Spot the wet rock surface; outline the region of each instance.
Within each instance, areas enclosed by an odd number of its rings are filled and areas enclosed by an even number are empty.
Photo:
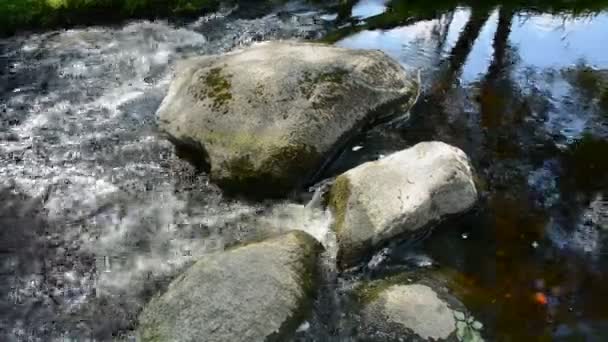
[[[483,325],[475,320],[463,304],[440,282],[429,275],[411,275],[404,273],[384,279],[369,282],[365,282],[356,288],[355,292],[360,309],[358,313],[360,321],[360,329],[357,333],[363,340],[370,341],[483,341],[481,334]]]
[[[321,247],[312,237],[302,232],[292,232],[272,239],[235,248],[203,258],[172,282],[165,293],[149,302],[141,315],[139,335],[142,341],[194,341],[203,339],[209,341],[282,341],[293,332],[307,315],[314,291],[317,257]]]
[[[365,163],[339,176],[330,191],[329,203],[335,216],[335,229],[339,246],[338,259],[343,266],[351,265],[369,249],[401,234],[408,233],[413,234],[420,230],[428,229],[429,225],[437,222],[446,216],[461,213],[472,207],[477,199],[477,192],[473,179],[473,171],[467,156],[459,149],[440,142],[423,142],[403,151],[392,154],[378,161]]]
[[[196,162],[209,167],[211,179],[230,192],[248,193],[263,197],[281,195],[311,179],[328,157],[337,152],[344,142],[366,123],[390,112],[389,106],[401,105],[408,109],[408,101],[412,101],[417,89],[414,77],[405,72],[401,66],[381,52],[343,49],[320,44],[289,42],[266,42],[247,49],[223,55],[194,58],[180,63],[169,92],[158,111],[160,127],[179,148],[190,151],[190,158]]]

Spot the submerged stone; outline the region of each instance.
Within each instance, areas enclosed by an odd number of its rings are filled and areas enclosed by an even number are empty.
[[[477,199],[477,191],[474,183],[472,167],[465,153],[458,148],[439,142],[425,142],[377,161],[365,163],[339,176],[330,191],[329,204],[334,214],[335,220],[334,226],[339,246],[338,257],[341,266],[346,267],[354,263],[369,250],[392,238],[405,233],[413,233],[426,229],[446,216],[460,213],[472,207]]]
[[[291,42],[265,42],[246,49],[222,55],[198,57],[180,63],[174,80],[158,112],[160,127],[181,150],[190,150],[188,154],[194,162],[208,167],[212,179],[229,192],[250,194],[261,197],[280,196],[310,180],[319,170],[327,159],[337,152],[352,135],[366,123],[390,112],[395,108],[407,108],[417,90],[417,84],[398,63],[379,51],[352,50],[319,44]]]
[[[406,273],[390,278],[364,283],[357,287],[355,292],[359,309],[357,314],[361,324],[358,335],[367,341],[394,341],[398,340],[417,341],[483,341],[481,334],[483,324],[477,321],[468,311],[464,305],[433,277],[422,276],[418,275],[411,278]]]
[[[173,281],[165,293],[151,300],[141,314],[138,332],[141,341],[168,342],[191,341],[282,341],[295,331],[307,314],[315,289],[317,257],[321,249],[320,244],[306,233],[294,231],[269,240],[242,246],[202,258],[183,274]]]

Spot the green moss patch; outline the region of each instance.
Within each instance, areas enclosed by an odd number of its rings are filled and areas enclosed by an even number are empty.
[[[331,188],[329,194],[329,202],[328,204],[333,213],[335,218],[334,229],[338,235],[342,229],[344,225],[346,216],[346,212],[348,208],[348,203],[351,193],[351,185],[349,180],[346,176],[342,175],[337,178],[335,182]]]
[[[301,246],[304,246],[304,254],[302,259],[298,266],[301,270],[298,277],[304,293],[297,306],[299,309],[292,313],[292,315],[287,319],[278,332],[268,337],[265,341],[282,341],[289,340],[293,333],[301,323],[310,317],[313,308],[312,304],[319,287],[320,276],[318,267],[318,256],[323,249],[321,244],[310,235],[301,231],[293,231],[289,233],[293,235]]]
[[[232,95],[231,91],[232,85],[230,78],[230,75],[225,74],[220,66],[211,69],[207,72],[199,76],[197,82],[196,82],[190,86],[189,90],[193,97],[201,101],[210,99],[212,108],[217,111],[228,111],[227,105],[232,99]]]
[[[212,100],[214,109],[218,110],[225,107],[228,102],[232,99],[231,89],[232,85],[228,76],[222,74],[222,68],[212,68],[206,76],[204,81],[206,85],[205,91],[205,95]]]
[[[407,285],[412,283],[412,279],[408,275],[404,274],[401,274],[379,280],[364,283],[357,287],[354,292],[355,297],[359,304],[366,305],[374,301],[379,298],[382,293],[389,288],[395,285]]]
[[[290,145],[278,148],[270,152],[260,152],[260,156],[252,155],[245,155],[230,160],[218,167],[222,175],[218,177],[212,173],[212,178],[229,194],[241,194],[254,198],[282,197],[305,182],[310,174],[315,171],[321,161],[321,157],[314,147],[303,145]],[[262,158],[263,160],[257,161],[253,158]]]

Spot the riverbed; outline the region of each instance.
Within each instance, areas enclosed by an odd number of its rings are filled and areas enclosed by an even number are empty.
[[[106,25],[20,34],[0,40],[0,295],[0,341],[39,341],[130,340],[141,307],[179,272],[201,255],[285,229],[305,229],[326,246],[324,288],[308,328],[297,334],[302,341],[352,340],[343,330],[341,294],[356,280],[377,278],[406,270],[433,268],[451,276],[453,290],[483,324],[486,340],[570,340],[603,341],[608,334],[608,263],[606,241],[608,230],[608,103],[608,15],[599,5],[592,8],[523,8],[507,6],[414,5],[406,10],[386,0],[362,0],[355,4],[346,18],[330,9],[294,2],[247,12],[230,7],[189,22],[139,20]],[[330,214],[308,203],[315,189],[305,189],[294,199],[256,203],[227,197],[199,171],[176,156],[172,146],[157,133],[155,112],[167,91],[175,61],[189,56],[227,52],[260,41],[292,38],[327,42],[349,48],[382,50],[419,78],[424,87],[413,110],[398,118],[369,129],[350,144],[322,175],[328,178],[359,164],[426,140],[441,140],[461,148],[473,159],[482,200],[472,212],[438,226],[430,237],[416,243],[396,243],[374,255],[374,263],[339,275],[331,265],[333,245]]]

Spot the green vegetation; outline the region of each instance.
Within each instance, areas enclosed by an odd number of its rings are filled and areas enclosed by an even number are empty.
[[[413,283],[414,279],[418,281],[418,277],[411,274],[403,273],[391,276],[382,279],[373,281],[364,282],[356,287],[353,293],[359,305],[366,305],[378,299],[383,292],[395,285],[409,285]]]
[[[7,35],[21,29],[46,28],[60,26],[85,25],[103,22],[110,22],[133,17],[146,18],[180,16],[180,17],[195,16],[216,9],[219,4],[219,0],[1,0],[0,5],[0,35]]]
[[[113,22],[129,18],[187,17],[197,16],[216,9],[221,2],[236,2],[240,0],[0,0],[0,35],[8,35],[22,29],[34,29]],[[517,0],[480,2],[468,0],[442,0],[431,2],[419,0],[391,0],[388,5],[388,9],[385,13],[366,19],[364,25],[353,25],[334,32],[323,40],[327,42],[334,42],[347,35],[357,31],[368,29],[385,29],[405,24],[411,21],[435,17],[458,6],[488,7],[505,6],[535,12],[563,13],[577,16],[593,14],[608,7],[608,0],[559,1],[539,0],[531,1]],[[340,22],[351,20],[350,13],[357,0],[341,0],[331,5],[338,13]],[[252,0],[242,2],[246,5],[260,2],[279,3],[285,0]],[[324,3],[319,0],[308,0],[313,3]]]

